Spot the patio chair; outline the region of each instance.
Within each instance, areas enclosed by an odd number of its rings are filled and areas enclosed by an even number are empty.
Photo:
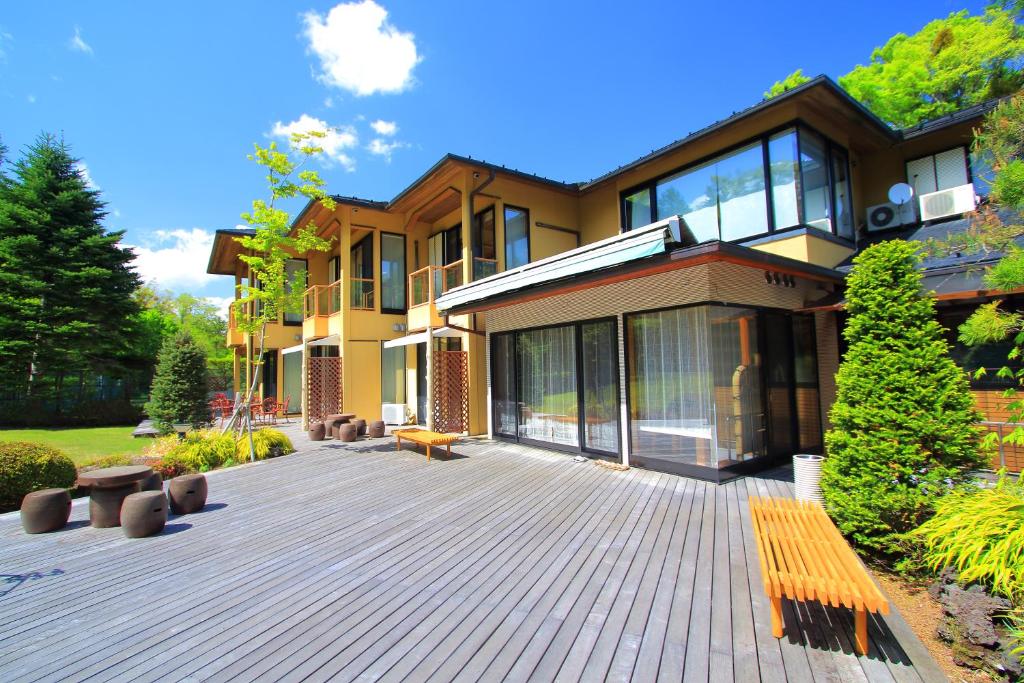
[[[287,395],[282,403],[279,404],[278,408],[281,413],[282,417],[286,423],[290,423],[289,414],[288,412],[291,399],[291,395]]]

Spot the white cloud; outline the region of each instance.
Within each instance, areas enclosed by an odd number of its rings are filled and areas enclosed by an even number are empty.
[[[269,136],[280,138],[286,141],[290,141],[290,136],[294,133],[306,133],[310,131],[321,131],[327,134],[322,138],[314,138],[311,142],[322,148],[324,153],[320,160],[328,162],[337,162],[347,171],[355,171],[355,160],[345,151],[358,146],[358,136],[354,126],[331,127],[324,121],[304,113],[296,120],[286,124],[279,121],[275,123]]]
[[[324,99],[323,104],[325,108],[329,109],[333,108],[335,103],[333,97],[328,96]]]
[[[376,93],[399,93],[410,87],[413,82],[412,70],[420,60],[412,33],[402,32],[386,20],[389,12],[372,0],[335,5],[325,16],[313,11],[304,14],[305,34],[309,42],[309,48],[320,60],[319,79],[327,85],[347,90],[358,96],[364,96]]]
[[[27,102],[30,104],[35,104],[37,100],[36,96],[35,95],[30,93],[26,97]]]
[[[89,44],[85,42],[81,35],[80,27],[75,26],[74,33],[68,44],[69,49],[91,55],[93,54],[93,49]]]
[[[393,121],[386,121],[378,119],[370,124],[372,128],[378,135],[385,136],[394,136],[398,129],[397,124]]]
[[[393,152],[398,149],[406,147],[406,143],[395,141],[389,142],[381,138],[374,138],[367,147],[367,150],[374,155],[383,157],[390,162]]]
[[[100,188],[91,176],[89,169],[85,162],[78,162],[75,167],[79,174],[85,182],[89,189],[96,190],[100,190]]]
[[[13,35],[6,31],[0,28],[0,63],[6,62],[7,54],[6,50],[9,49],[4,45],[9,45],[13,40]]]
[[[224,319],[228,319],[230,305],[235,300],[234,297],[228,297],[206,296],[207,297],[202,297],[205,301],[217,307],[218,314]]]
[[[154,233],[154,238],[148,246],[126,245],[137,254],[133,265],[144,282],[155,285],[159,288],[182,291],[191,288],[201,288],[216,278],[206,272],[207,265],[214,238],[214,233],[200,228],[193,228],[190,230],[180,229],[168,231],[159,230]]]

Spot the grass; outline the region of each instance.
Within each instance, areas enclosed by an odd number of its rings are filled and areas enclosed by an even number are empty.
[[[132,437],[133,427],[103,427],[52,429],[0,429],[0,441],[26,441],[50,445],[61,450],[73,459],[76,465],[81,466],[99,458],[115,455],[140,455],[146,446],[153,443],[153,439]]]

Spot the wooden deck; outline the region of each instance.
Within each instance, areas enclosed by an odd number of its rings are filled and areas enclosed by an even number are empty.
[[[41,537],[24,535],[16,515],[0,516],[0,573],[25,578],[0,584],[0,681],[71,680],[493,680],[882,681],[937,681],[945,678],[897,614],[870,618],[870,654],[853,655],[850,611],[785,605],[786,638],[773,639],[747,507],[747,495],[790,495],[784,474],[744,479],[721,486],[639,470],[617,472],[539,450],[480,441],[458,443],[450,460],[394,449],[393,439],[312,444],[288,428],[304,453],[212,474],[207,510],[171,520],[163,536],[128,541],[119,530],[86,527],[87,507],[76,505],[71,528]]]

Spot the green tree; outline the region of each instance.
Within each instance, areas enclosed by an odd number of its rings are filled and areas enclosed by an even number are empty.
[[[769,90],[765,91],[763,95],[765,99],[770,99],[782,94],[803,84],[811,80],[811,78],[804,75],[802,69],[797,69],[782,80],[774,83]]]
[[[838,79],[840,85],[880,118],[897,127],[906,127],[953,112],[990,99],[1012,93],[1024,86],[1024,34],[1018,22],[1020,8],[1014,3],[991,4],[982,15],[975,16],[964,10],[930,22],[914,35],[898,33],[873,51],[867,64],[859,65]],[[765,92],[765,98],[774,97],[808,79],[798,70]]]
[[[965,482],[970,471],[986,462],[980,444],[979,419],[965,373],[954,364],[935,313],[933,298],[922,296],[917,247],[898,239],[869,247],[856,257],[847,285],[849,319],[843,334],[849,346],[837,375],[837,398],[831,410],[832,429],[826,434],[827,457],[823,465],[822,488],[828,510],[842,532],[859,547],[894,557],[901,551],[902,536],[932,515],[934,501],[949,489]]]
[[[130,265],[134,253],[119,245],[123,232],[106,232],[101,223],[106,214],[98,192],[89,188],[66,144],[51,135],[42,135],[13,166],[13,175],[0,179],[0,375],[8,388],[30,392],[41,383],[60,396],[66,378],[75,373],[105,369],[124,348],[130,319],[137,309],[131,295],[140,283]]]
[[[267,171],[269,200],[257,199],[252,202],[252,210],[243,214],[242,218],[254,231],[254,235],[236,238],[244,250],[239,258],[249,266],[251,276],[247,283],[240,286],[240,296],[234,303],[238,328],[253,335],[258,348],[255,359],[263,359],[267,325],[276,322],[283,313],[302,309],[303,288],[292,286],[286,272],[287,260],[310,250],[328,251],[331,242],[318,237],[319,227],[312,222],[292,231],[291,214],[277,206],[280,202],[302,197],[333,210],[336,205],[324,189],[324,182],[316,171],[301,169],[309,160],[324,152],[316,143],[327,135],[323,130],[291,134],[290,145],[292,154],[280,151],[273,141],[267,148],[254,144],[255,152],[248,158]],[[248,408],[257,389],[260,372],[253,372],[253,378],[244,398],[224,430],[240,425],[248,432],[251,459],[255,460],[251,419]]]
[[[170,432],[174,423],[187,423],[197,427],[210,419],[207,401],[207,371],[205,354],[188,333],[181,330],[166,341],[161,350],[149,401],[146,405],[146,412],[161,432]]]

